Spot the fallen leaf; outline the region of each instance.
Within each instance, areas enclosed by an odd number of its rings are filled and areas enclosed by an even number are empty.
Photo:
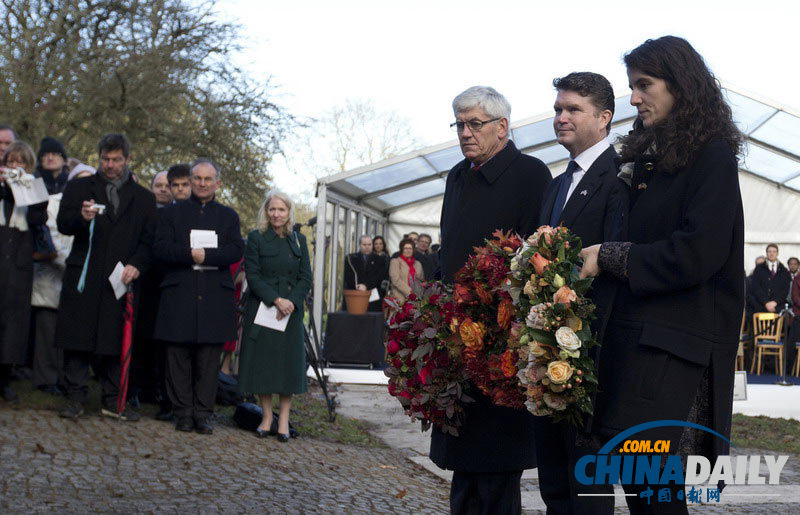
[[[404,498],[406,495],[408,490],[404,489],[402,490],[401,490],[395,494],[394,495],[395,498],[400,499]]]
[[[37,442],[35,445],[36,447],[36,451],[40,453],[46,454],[46,452],[44,448],[41,444]]]
[[[148,453],[141,456],[146,459],[147,459],[152,457],[152,453]]]

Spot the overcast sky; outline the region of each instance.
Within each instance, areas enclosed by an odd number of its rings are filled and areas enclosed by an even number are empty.
[[[452,123],[451,98],[475,84],[491,85],[507,96],[512,106],[512,122],[553,110],[552,78],[581,70],[600,72],[610,80],[618,97],[629,92],[621,55],[647,39],[669,34],[685,37],[699,51],[719,79],[735,89],[772,100],[800,111],[800,1],[667,2],[546,2],[522,1],[492,2],[456,1],[321,1],[221,0],[218,6],[221,15],[242,24],[242,40],[247,47],[241,56],[241,64],[257,78],[272,76],[280,104],[299,116],[316,116],[349,98],[373,99],[378,109],[396,111],[409,120],[417,139],[428,145],[455,139],[447,124]],[[293,176],[277,162],[270,170],[278,186],[292,194],[310,190],[310,178]]]

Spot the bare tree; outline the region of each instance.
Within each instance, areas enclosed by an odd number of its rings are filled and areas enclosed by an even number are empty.
[[[214,11],[215,0],[198,3],[181,0],[0,0],[3,29],[0,33],[0,108],[4,121],[13,124],[23,138],[35,144],[45,135],[61,138],[71,155],[93,162],[96,158],[96,142],[104,132],[125,132],[133,142],[136,173],[146,178],[176,162],[204,155],[218,161],[224,172],[221,197],[241,212],[244,228],[251,222],[270,180],[265,168],[294,124],[293,118],[272,101],[269,80],[254,81],[230,61],[239,48],[235,25],[219,21]]]

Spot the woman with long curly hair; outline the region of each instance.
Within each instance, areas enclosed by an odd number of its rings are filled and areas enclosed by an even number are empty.
[[[631,92],[631,103],[639,111],[632,132],[622,139],[620,178],[630,186],[627,241],[606,243],[585,248],[582,276],[594,276],[602,271],[616,277],[622,283],[613,307],[600,356],[599,387],[592,430],[605,439],[635,425],[656,420],[684,421],[703,425],[728,438],[730,434],[734,366],[744,299],[743,214],[736,157],[742,141],[719,85],[701,57],[687,41],[671,35],[645,42],[624,56]],[[670,452],[685,458],[689,454],[705,455],[713,464],[716,457],[727,452],[729,442],[704,431],[673,424],[638,433],[635,438],[671,441]],[[674,481],[670,503],[638,496],[650,485],[623,485],[626,491],[637,495],[626,497],[631,512],[687,513],[682,482]],[[652,485],[654,491],[664,487]]]

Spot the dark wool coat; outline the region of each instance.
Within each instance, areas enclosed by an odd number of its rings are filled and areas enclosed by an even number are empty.
[[[710,427],[727,438],[730,434],[734,369],[744,302],[743,213],[736,158],[726,143],[715,141],[704,145],[686,168],[673,173],[659,172],[656,162],[644,156],[636,160],[632,182],[627,239],[633,243],[627,257],[627,280],[620,287],[609,323],[608,333],[624,335],[621,339],[605,338],[602,349],[600,381],[595,426],[601,434],[611,435],[642,422],[662,419],[687,420],[704,376],[708,373],[709,391],[701,392],[700,398],[711,403],[699,409],[710,415]],[[713,436],[713,450],[709,449],[710,458],[727,453],[728,443]],[[666,430],[676,447],[683,428]]]
[[[345,289],[355,289],[356,284],[364,284],[368,290],[380,287],[382,281],[386,278],[387,272],[385,268],[385,261],[382,256],[379,256],[373,253],[369,254],[365,262],[360,251],[346,256],[343,262],[344,279],[343,284]],[[381,305],[381,300],[377,300],[369,303],[370,311],[380,311]],[[343,298],[342,306],[344,309],[345,305]]]
[[[108,279],[118,262],[135,266],[142,273],[146,273],[151,263],[151,250],[156,220],[155,198],[152,193],[130,179],[119,189],[119,208],[115,214],[107,197],[105,183],[99,173],[95,175],[70,181],[64,191],[57,218],[58,229],[62,234],[74,236],[71,252],[67,258],[61,293],[56,333],[56,346],[70,350],[92,352],[103,355],[115,355],[120,354],[125,296],[117,300]],[[83,294],[76,290],[89,246],[89,224],[81,215],[82,202],[91,199],[107,206],[105,214],[96,216],[87,276]]]
[[[28,339],[33,275],[32,240],[30,231],[22,231],[8,226],[14,206],[14,199],[10,188],[3,184],[0,188],[0,197],[3,201],[6,225],[0,227],[0,364],[24,364],[28,357]],[[46,223],[47,217],[47,202],[28,207],[25,217],[29,227]]]
[[[248,288],[239,373],[240,391],[258,394],[270,393],[293,394],[305,392],[307,388],[305,347],[303,322],[305,301],[312,284],[312,275],[306,239],[301,233],[293,232],[286,237],[279,237],[271,227],[265,232],[256,230],[249,233],[245,259],[245,270]],[[283,332],[255,324],[254,320],[260,304],[271,307],[278,296],[291,301],[295,307]]]
[[[551,179],[550,171],[539,159],[522,154],[510,140],[506,147],[476,171],[470,169],[470,162],[465,159],[455,166],[448,175],[442,209],[441,226],[442,246],[440,252],[440,269],[445,282],[452,282],[454,274],[464,265],[474,246],[478,246],[497,229],[514,230],[523,236],[533,233],[537,227],[542,195]],[[433,462],[441,468],[470,472],[511,472],[535,467],[536,463],[533,437],[533,416],[527,411],[493,406],[490,401],[473,389],[471,394],[477,401],[465,406],[465,420],[458,437],[447,435],[433,427],[430,455]]]
[[[772,276],[768,266],[768,261],[755,267],[751,279],[748,292],[748,300],[749,306],[753,313],[760,312],[767,312],[765,305],[768,301],[773,301],[777,302],[776,312],[779,312],[783,307],[789,294],[792,280],[791,274],[788,270],[782,263],[778,263],[776,271],[775,277]]]
[[[241,259],[245,247],[240,232],[239,218],[234,210],[213,200],[203,205],[193,194],[189,199],[162,208],[159,214],[154,249],[155,256],[163,265],[163,278],[160,285],[161,295],[153,338],[171,342],[222,343],[235,339],[235,308],[234,285],[229,267]],[[193,270],[194,261],[191,256],[190,233],[194,229],[216,231],[218,238],[218,247],[205,249],[205,259],[203,265],[218,267],[214,270]]]

